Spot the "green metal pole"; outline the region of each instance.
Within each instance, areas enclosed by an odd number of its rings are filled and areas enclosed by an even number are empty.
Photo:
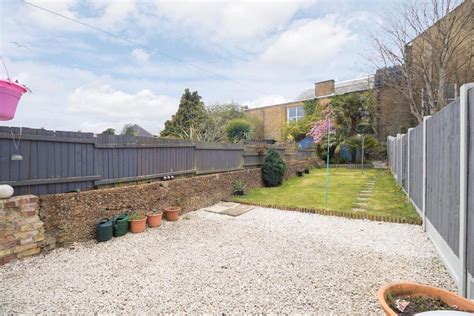
[[[362,175],[364,172],[364,145],[365,135],[362,135],[362,148],[361,159],[362,167],[361,165],[362,171]]]
[[[330,114],[328,117],[328,147],[327,152],[326,171],[326,184],[325,199],[326,209],[328,206],[328,192],[329,174],[329,164],[330,146],[330,135],[331,123]]]

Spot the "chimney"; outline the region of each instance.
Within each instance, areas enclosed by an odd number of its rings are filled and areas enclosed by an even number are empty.
[[[332,80],[328,80],[315,83],[315,96],[318,97],[324,96],[331,95],[334,93],[335,89],[335,81],[331,79]]]

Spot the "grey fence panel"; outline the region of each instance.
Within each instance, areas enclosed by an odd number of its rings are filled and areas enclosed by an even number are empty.
[[[410,176],[408,180],[409,182],[410,197],[415,205],[419,210],[422,210],[422,201],[423,181],[422,177],[423,169],[423,124],[420,124],[410,132]]]
[[[196,158],[196,170],[200,173],[204,173],[213,171],[228,170],[242,168],[244,163],[242,156],[244,152],[244,148],[220,148],[218,145],[214,148],[197,147],[195,152]]]
[[[394,165],[395,177],[397,182],[400,182],[400,169],[399,171],[400,163],[400,158],[399,160],[400,154],[400,141],[398,137],[394,140],[394,146],[395,150],[394,153]]]
[[[435,114],[427,122],[427,133],[426,137],[427,141],[427,197],[426,214],[431,223],[445,240],[457,256],[459,249],[459,179],[460,157],[460,124],[459,99]]]
[[[390,136],[388,136],[387,139],[387,150],[388,162],[390,170],[392,170],[393,173],[395,173],[394,166],[395,168],[394,157],[395,150],[394,143],[394,137]]]
[[[299,149],[297,153],[297,156],[298,160],[302,160],[312,158],[315,152],[314,150],[300,149]]]
[[[408,188],[408,136],[409,135],[405,134],[402,137],[401,141],[402,149],[402,165],[401,174],[402,176],[401,183],[403,187],[407,192]]]
[[[431,237],[444,263],[453,277],[457,282],[462,293],[464,289],[464,272],[468,271],[467,288],[467,297],[474,298],[474,180],[474,172],[474,88],[470,88],[467,95],[468,107],[467,113],[468,167],[466,174],[460,174],[461,154],[460,146],[461,134],[461,123],[460,98],[456,99],[447,106],[426,120],[425,132],[422,123],[410,132],[409,175],[409,193],[414,205],[422,209],[423,194],[424,190],[426,195],[425,215],[427,220],[426,230]],[[388,155],[392,172],[397,176],[400,168],[399,160],[400,150],[399,141],[393,137],[387,137]],[[460,201],[462,197],[460,193],[460,182],[461,178],[467,178],[467,215],[465,223],[460,223]],[[466,249],[465,258],[460,252],[461,240],[466,242]],[[461,228],[466,224],[467,230],[465,235],[460,236]],[[423,174],[424,157],[426,157],[426,175]],[[466,270],[462,271],[463,259],[466,259]],[[426,140],[426,151],[424,154],[423,141],[424,136]]]
[[[468,205],[467,226],[467,268],[472,277],[474,274],[474,176],[470,176],[474,174],[474,88],[469,90],[468,96],[469,104],[468,102],[469,124],[469,148],[468,153],[469,157],[468,166],[468,174],[470,175],[468,178],[468,200],[467,207]]]
[[[243,154],[244,162],[244,166],[256,166],[261,165],[263,161],[264,155],[259,154],[255,152],[247,152]]]
[[[16,195],[27,194],[41,195],[66,192],[78,189],[82,190],[92,188],[97,185],[111,184],[121,182],[145,180],[172,174],[176,175],[196,173],[206,173],[233,170],[247,166],[255,166],[260,164],[263,156],[248,154],[240,144],[228,144],[198,143],[188,140],[137,137],[117,135],[99,135],[95,136],[91,133],[72,132],[22,128],[20,141],[20,129],[0,126],[0,182],[14,185]],[[297,155],[300,160],[313,155],[313,151],[303,151]],[[275,147],[280,154],[285,158],[285,147]],[[11,160],[12,155],[23,155],[23,160]]]

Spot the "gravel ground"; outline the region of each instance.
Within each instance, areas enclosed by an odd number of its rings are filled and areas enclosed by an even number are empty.
[[[261,208],[257,208],[237,218],[200,211],[190,213],[176,223],[165,222],[160,228],[150,229],[144,234],[127,235],[102,244],[84,243],[76,245],[74,249],[58,249],[45,256],[40,256],[0,267],[0,314],[13,313],[197,313],[312,313],[336,315],[357,314],[361,315],[380,314],[376,297],[377,290],[385,282],[407,280],[439,286],[454,290],[455,286],[436,254],[433,246],[419,226],[348,219]]]

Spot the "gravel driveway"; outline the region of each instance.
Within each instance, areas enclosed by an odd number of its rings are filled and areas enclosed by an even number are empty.
[[[239,217],[233,217],[200,211],[190,213],[175,223],[166,222],[159,228],[135,235],[130,234],[102,244],[88,243],[79,244],[73,249],[58,249],[46,256],[40,256],[0,267],[0,313],[94,313],[138,313],[142,312],[189,313],[207,312],[212,313],[262,313],[266,312],[285,313],[315,313],[336,315],[359,314],[381,314],[376,298],[376,292],[380,285],[388,281],[409,280],[454,289],[454,284],[439,260],[432,244],[419,226],[348,219],[261,208],[257,208]]]

